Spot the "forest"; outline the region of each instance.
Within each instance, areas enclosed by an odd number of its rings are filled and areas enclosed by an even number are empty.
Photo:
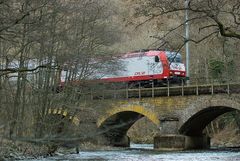
[[[189,42],[190,58],[190,84],[197,81],[202,83],[221,82],[239,82],[240,68],[239,62],[240,58],[240,0],[132,0],[51,0],[0,0],[0,132],[0,157],[12,149],[16,141],[43,143],[47,142],[47,136],[53,136],[57,131],[53,128],[60,123],[52,121],[47,112],[53,106],[65,107],[75,107],[79,99],[80,94],[86,92],[84,87],[71,84],[72,81],[86,82],[89,77],[94,77],[99,70],[111,72],[118,71],[122,67],[117,61],[115,56],[127,52],[144,49],[157,49],[181,52],[185,59],[185,45]],[[208,134],[224,140],[224,134],[218,134],[226,128],[230,129],[232,135],[239,134],[240,121],[239,112],[233,112],[224,115],[214,121],[205,129]],[[136,142],[151,142],[147,137],[141,140],[142,136],[138,137],[136,133],[143,135],[148,132],[151,137],[157,132],[147,120],[140,120],[151,128],[139,133],[140,121],[129,131],[129,135],[136,135]],[[59,86],[61,82],[61,71],[68,69],[68,75],[64,78],[65,88],[59,93]],[[189,26],[189,39],[185,38],[185,30],[186,22]],[[188,14],[188,20],[185,19],[186,10]],[[48,152],[52,149],[47,146]],[[25,151],[24,147],[19,151]],[[48,131],[47,135],[44,131]]]

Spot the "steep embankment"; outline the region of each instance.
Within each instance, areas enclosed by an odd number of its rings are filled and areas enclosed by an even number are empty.
[[[213,135],[213,136],[211,140],[211,146],[218,147],[240,147],[240,131],[237,126],[236,124],[229,124],[228,126],[224,127],[224,129]]]

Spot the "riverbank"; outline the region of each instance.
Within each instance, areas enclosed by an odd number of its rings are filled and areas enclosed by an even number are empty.
[[[75,147],[65,147],[59,146],[59,147],[48,144],[49,145],[41,145],[37,144],[18,141],[14,141],[6,139],[1,139],[0,144],[0,161],[18,160],[22,160],[37,159],[46,158],[52,156],[60,156],[64,155],[75,154],[79,152],[80,151],[86,151],[103,150],[107,150],[105,151],[111,150],[115,150],[120,149],[122,148],[115,148],[110,146],[98,145],[94,144],[90,142],[84,142],[79,144],[77,148]]]
[[[51,155],[50,151],[51,149],[49,146],[45,145],[36,145],[32,143],[21,142],[19,141],[14,141],[6,139],[1,139],[0,144],[0,159],[1,161],[8,160],[13,160],[30,159],[42,157],[46,157]]]

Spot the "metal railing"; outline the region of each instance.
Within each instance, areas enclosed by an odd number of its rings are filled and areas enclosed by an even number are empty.
[[[240,91],[240,81],[231,81],[233,82],[227,81],[211,80],[209,79],[208,83],[204,83],[196,79],[197,80],[191,80],[191,84],[187,85],[186,85],[183,80],[180,85],[172,84],[168,82],[166,87],[155,87],[153,82],[151,87],[147,88],[145,88],[140,85],[136,88],[129,88],[126,84],[124,88],[124,86],[120,86],[119,88],[115,87],[111,89],[107,86],[109,84],[105,83],[106,87],[104,85],[94,89],[91,89],[91,92],[83,93],[81,94],[87,96],[88,94],[88,98],[92,99],[121,99],[138,98],[140,99],[146,97],[164,97],[177,96],[198,95],[210,95],[222,93],[222,94],[226,94],[239,93]]]

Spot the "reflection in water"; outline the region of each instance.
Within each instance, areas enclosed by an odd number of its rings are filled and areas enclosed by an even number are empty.
[[[131,149],[153,149],[153,147],[154,149],[153,144],[137,144],[131,143],[130,146]]]
[[[153,145],[145,144],[132,144],[130,149],[126,149],[106,151],[85,151],[81,152],[78,154],[73,154],[62,156],[43,159],[35,160],[33,161],[41,161],[39,160],[47,161],[51,161],[55,160],[62,161],[74,161],[89,160],[94,161],[92,160],[103,161],[240,161],[240,151],[234,150],[236,151],[228,150],[217,150],[199,151],[195,151],[173,152],[160,152],[155,150],[151,150],[153,149]]]

